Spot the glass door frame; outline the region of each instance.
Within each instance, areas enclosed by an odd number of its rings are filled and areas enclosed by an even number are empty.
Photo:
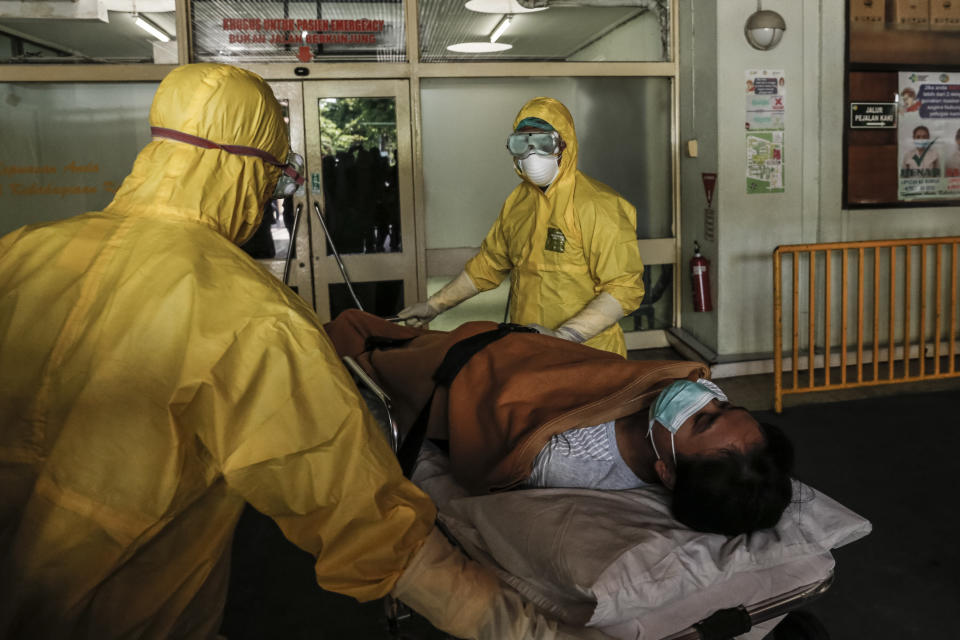
[[[290,262],[289,272],[286,283],[312,307],[314,303],[314,286],[309,257],[312,253],[311,247],[310,220],[307,207],[308,201],[306,188],[301,186],[293,196],[293,206],[300,211],[299,219],[296,225],[296,236],[290,239],[289,249],[295,247],[294,257]],[[289,130],[291,149],[300,154],[305,147],[303,97],[302,81],[269,81],[277,100],[288,100]],[[283,273],[267,267],[278,279],[283,280]]]
[[[314,308],[322,322],[330,319],[330,298],[327,285],[344,281],[334,255],[326,255],[327,238],[323,226],[316,221],[315,203],[326,212],[323,189],[321,137],[318,104],[321,98],[374,98],[387,97],[395,99],[397,143],[398,181],[402,251],[387,253],[339,253],[352,284],[402,279],[404,304],[411,304],[418,299],[421,287],[418,275],[418,264],[422,257],[422,243],[418,242],[414,194],[413,143],[409,82],[404,79],[383,79],[379,80],[309,80],[303,82],[303,115],[305,138],[304,152],[307,168],[307,208],[311,224],[310,236],[312,248],[311,265],[314,284]]]

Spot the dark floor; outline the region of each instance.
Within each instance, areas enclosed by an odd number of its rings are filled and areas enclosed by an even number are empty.
[[[810,607],[836,640],[879,639],[959,638],[954,617],[960,607],[960,511],[954,483],[960,473],[960,421],[957,410],[960,392],[954,390],[898,395],[896,387],[888,387],[884,395],[863,399],[790,406],[780,415],[758,410],[758,418],[781,425],[792,439],[797,450],[797,477],[873,521],[874,531],[869,536],[835,552],[838,576],[831,590]],[[285,542],[274,525],[255,513],[247,513],[238,528],[233,579],[222,632],[231,640],[247,638],[388,638],[380,603],[358,604],[347,598],[325,593],[314,585],[310,557]],[[411,638],[434,640],[443,637],[421,622],[407,627]],[[722,387],[743,388],[755,386],[741,380],[719,381]]]
[[[810,607],[836,639],[860,638],[883,639],[958,638],[954,616],[960,603],[960,516],[956,487],[960,446],[959,392],[954,390],[932,393],[903,395],[792,407],[780,415],[758,412],[758,418],[774,422],[784,428],[795,444],[797,455],[796,476],[872,521],[874,530],[868,537],[835,551],[837,579],[830,591]]]

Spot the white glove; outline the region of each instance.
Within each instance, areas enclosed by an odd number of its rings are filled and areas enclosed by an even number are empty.
[[[437,628],[458,637],[475,640],[609,640],[606,635],[595,629],[572,628],[545,617],[539,613],[515,591],[500,582],[491,570],[467,558],[449,543],[442,533],[434,528],[401,575],[391,594],[422,615]]]
[[[585,341],[585,338],[564,326],[559,327],[557,330],[551,330],[539,324],[532,323],[532,324],[525,325],[540,334],[562,339],[577,343],[581,343]]]
[[[425,302],[418,302],[401,310],[397,315],[398,319],[404,321],[404,324],[416,327],[424,326],[441,313],[441,310],[432,306],[429,299]]]
[[[620,320],[624,314],[622,306],[614,297],[605,292],[601,292],[580,311],[565,322],[554,331],[537,324],[526,325],[540,333],[578,343],[583,343],[597,335]]]
[[[427,324],[439,314],[455,306],[478,293],[478,290],[466,271],[462,271],[459,275],[426,301],[417,303],[403,309],[397,314],[397,318],[412,326],[422,326]]]

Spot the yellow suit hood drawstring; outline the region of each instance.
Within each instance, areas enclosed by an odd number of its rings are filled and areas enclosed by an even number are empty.
[[[264,206],[279,176],[279,168],[269,165],[259,158],[209,150],[168,139],[156,138],[138,154],[131,174],[126,178],[106,211],[131,215],[145,215],[197,222],[209,227],[236,244],[242,244],[252,235],[260,221]],[[269,86],[252,73],[230,66],[201,63],[178,68],[171,72],[158,89],[150,114],[150,125],[182,132],[219,143],[252,147],[263,151],[282,161],[290,150],[282,111]],[[221,114],[216,118],[205,117],[211,113]]]

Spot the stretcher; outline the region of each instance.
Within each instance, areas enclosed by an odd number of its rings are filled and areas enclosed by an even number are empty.
[[[798,481],[794,493],[799,496],[775,529],[734,538],[690,531],[671,518],[667,491],[657,488],[610,492],[578,489],[535,489],[471,496],[454,482],[442,451],[426,443],[411,479],[429,494],[439,508],[439,525],[470,557],[492,568],[499,577],[547,614],[569,623],[597,627],[612,637],[636,640],[719,640],[733,637],[760,640],[789,612],[808,604],[828,590],[836,574],[831,550],[869,534],[870,522]],[[343,359],[395,453],[402,439],[388,396],[352,358]],[[404,607],[387,600],[388,622],[396,633]]]

